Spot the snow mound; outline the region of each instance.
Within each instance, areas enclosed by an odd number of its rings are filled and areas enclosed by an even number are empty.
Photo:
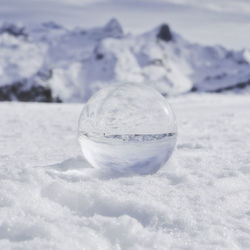
[[[149,32],[139,35],[125,34],[117,19],[112,19],[103,27],[85,30],[81,28],[67,29],[53,22],[49,22],[25,27],[19,24],[3,23],[0,27],[0,100],[24,100],[76,102],[85,101],[97,90],[110,83],[133,82],[138,82],[150,85],[157,89],[164,95],[176,95],[191,91],[221,91],[237,87],[241,88],[249,84],[250,78],[250,50],[231,51],[219,46],[211,47],[190,43],[171,30],[168,25],[164,24]],[[24,98],[12,91],[21,84],[25,90],[33,91],[32,98]],[[47,89],[51,92],[50,96],[43,94]],[[43,72],[49,72],[45,78]],[[14,87],[5,88],[9,85],[14,85]],[[37,88],[45,90],[37,92]]]

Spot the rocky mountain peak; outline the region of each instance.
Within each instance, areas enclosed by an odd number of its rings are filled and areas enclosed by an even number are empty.
[[[116,37],[122,37],[124,33],[121,25],[118,21],[117,19],[113,18],[105,25],[105,31],[109,34]]]
[[[162,40],[167,42],[172,40],[173,39],[169,26],[166,24],[162,24],[159,29],[159,31],[157,35],[157,39],[158,38]]]

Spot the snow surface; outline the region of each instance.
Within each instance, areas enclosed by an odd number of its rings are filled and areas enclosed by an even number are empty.
[[[23,88],[30,89],[34,86],[40,86],[50,89],[54,99],[59,99],[64,102],[80,102],[85,101],[97,90],[108,84],[126,82],[138,82],[153,86],[165,95],[176,95],[188,92],[193,89],[200,91],[219,91],[237,86],[249,84],[250,80],[250,54],[249,50],[234,51],[228,50],[220,46],[203,46],[189,42],[171,30],[172,38],[169,42],[157,38],[162,26],[157,27],[153,30],[140,35],[125,34],[118,20],[112,19],[105,26],[86,30],[81,28],[68,29],[51,22],[25,27],[21,25],[4,23],[0,28],[0,87],[5,87],[9,85],[23,83]],[[19,99],[10,93],[8,99],[13,100]]]
[[[0,249],[33,249],[75,249],[234,249],[250,249],[250,191],[249,187],[250,167],[249,141],[250,131],[249,97],[237,95],[193,94],[169,99],[177,115],[179,133],[177,147],[170,161],[157,174],[142,176],[118,176],[111,172],[97,172],[82,157],[76,136],[77,122],[83,105],[77,104],[50,104],[0,103],[0,178]]]

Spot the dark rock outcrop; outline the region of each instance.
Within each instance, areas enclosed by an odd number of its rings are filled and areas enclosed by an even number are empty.
[[[24,80],[23,82],[17,82],[10,85],[1,86],[0,89],[0,101],[14,101],[12,100],[27,102],[60,102],[62,101],[58,98],[54,98],[50,89],[36,84],[32,85],[29,87],[27,87],[27,81]]]
[[[234,85],[220,88],[214,89],[215,90],[205,91],[206,92],[215,93],[219,93],[227,91],[236,90],[244,89],[250,86],[250,79],[249,81],[243,82],[238,83]],[[194,86],[191,90],[191,92],[200,92],[201,90]]]
[[[18,37],[23,37],[27,38],[28,36],[28,34],[26,32],[24,27],[22,26],[15,25],[11,23],[4,23],[0,28],[0,34],[5,33],[7,33],[13,36]]]
[[[162,40],[166,42],[171,41],[173,39],[169,26],[167,24],[163,24],[160,28],[158,34],[157,33],[157,38]]]

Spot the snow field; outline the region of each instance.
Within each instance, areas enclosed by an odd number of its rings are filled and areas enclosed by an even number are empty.
[[[250,249],[250,193],[249,184],[250,166],[249,143],[250,129],[249,125],[250,119],[249,107],[250,103],[248,96],[203,94],[201,95],[189,95],[170,99],[178,120],[178,137],[177,148],[169,162],[157,174],[142,176],[128,176],[94,170],[82,157],[76,136],[77,132],[77,122],[83,105],[77,104],[52,104],[0,103],[0,182],[0,249],[68,249],[205,249]]]

